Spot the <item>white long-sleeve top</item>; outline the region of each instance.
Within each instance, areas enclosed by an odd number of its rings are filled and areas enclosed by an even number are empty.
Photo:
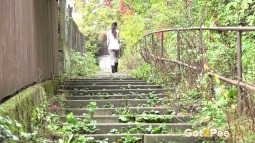
[[[119,50],[120,48],[118,41],[119,31],[120,30],[116,30],[117,34],[117,38],[115,39],[110,29],[107,33],[107,41],[108,49],[110,49]]]

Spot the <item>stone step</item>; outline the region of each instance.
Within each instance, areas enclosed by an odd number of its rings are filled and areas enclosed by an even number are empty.
[[[160,126],[165,125],[167,129],[167,133],[171,133],[181,131],[185,132],[183,131],[187,129],[192,129],[192,126],[195,124],[185,123],[152,123],[154,124],[148,123],[99,123],[95,125],[98,130],[94,133],[97,134],[102,134],[111,133],[109,132],[113,129],[116,129],[120,131],[122,133],[127,133],[128,129],[137,127],[138,126],[142,126],[142,128],[146,128],[150,126],[153,128],[156,127]]]
[[[141,139],[141,141],[136,143],[139,143],[176,143],[201,143],[204,141],[209,141],[209,139],[207,138],[189,137],[188,137],[183,134],[92,134],[88,135],[83,135],[86,137],[92,137],[96,140],[101,140],[101,141],[107,138],[108,138],[109,142],[110,143],[114,143],[112,142],[118,143],[119,140],[123,137],[131,136],[132,137],[137,137]]]
[[[75,83],[73,82],[80,83],[85,83],[89,82],[100,83],[98,82],[112,83],[127,82],[148,82],[144,80],[103,80],[99,79],[97,80],[66,80],[62,82],[65,83]]]
[[[125,77],[123,78],[107,77],[108,78],[104,77],[102,78],[82,78],[74,79],[76,78],[65,80],[66,81],[83,81],[96,80],[94,81],[99,80],[138,80],[138,79],[130,77],[126,78]]]
[[[147,134],[144,138],[143,143],[156,143],[166,141],[169,143],[204,143],[204,141],[210,142],[213,143],[212,140],[213,139],[198,137],[188,137],[184,135],[184,133],[182,134],[159,134],[155,135],[151,134]]]
[[[56,91],[59,93],[67,93],[74,96],[77,95],[92,95],[101,94],[99,95],[103,94],[107,95],[108,94],[144,94],[142,93],[147,94],[152,93],[154,94],[165,93],[168,91],[164,89],[120,89],[104,90],[62,90],[60,89]]]
[[[99,72],[101,73],[93,74],[94,77],[101,78],[133,78],[133,77],[128,75],[125,73],[119,72],[115,73],[111,73],[111,68],[109,65],[108,69],[109,67],[108,71],[107,68],[104,68],[104,73],[101,72],[103,71]]]
[[[157,89],[161,88],[160,86],[156,85],[61,85],[60,84],[59,89],[71,90],[75,89],[80,90],[80,89],[87,90],[95,90],[112,89]]]
[[[132,95],[130,94],[126,94],[124,95],[98,95],[94,96],[96,95],[92,95],[76,96],[69,96],[65,98],[68,100],[87,100],[96,99],[94,100],[99,99],[148,99],[150,97],[149,94],[136,94]],[[167,94],[156,94],[154,95],[160,99],[165,98],[169,97],[168,96]]]
[[[192,129],[192,127],[196,124],[186,123],[97,123],[96,126],[96,131],[92,134],[117,134],[134,133],[149,134],[153,134],[153,133],[151,130],[151,129],[161,127],[161,129],[159,129],[156,131],[154,133],[159,134],[169,134],[178,132],[179,133],[185,133],[183,132],[187,129]],[[110,131],[115,130],[115,133],[114,133]],[[65,125],[63,124],[59,125],[61,126]],[[162,129],[163,127],[164,129],[164,130]],[[66,125],[68,125],[67,123]]]
[[[131,107],[127,108],[123,107],[121,108],[99,108],[95,109],[95,113],[94,114],[95,116],[104,115],[122,115],[127,112],[131,114],[142,114],[146,112],[148,114],[168,115],[169,115],[169,111],[177,110],[173,107]],[[88,109],[80,108],[62,108],[58,109],[51,109],[51,112],[53,112],[59,115],[64,116],[72,112],[75,115],[82,116],[89,113]]]
[[[135,81],[133,82],[142,81],[146,81],[144,80],[138,80],[134,78],[88,78],[86,79],[66,79],[65,82],[81,82],[79,81],[86,82],[92,82],[90,81],[94,82],[95,80],[95,82],[110,81],[114,82],[115,81],[128,81],[126,82]]]
[[[155,106],[167,106],[169,100],[165,99],[159,100],[161,99],[150,99],[152,100],[144,99],[117,99],[113,100],[109,99],[102,99],[104,100],[98,99],[100,100],[73,100],[57,101],[51,102],[55,105],[61,106],[60,105],[62,104],[63,107],[68,108],[86,108],[90,103],[91,102],[96,102],[98,107],[101,108],[121,107],[133,107],[138,106],[142,107],[151,106],[157,105]]]
[[[203,142],[195,137],[187,137],[183,135],[185,129],[192,129],[194,124],[189,123],[192,119],[191,114],[180,115],[176,115],[177,109],[176,107],[171,107],[167,92],[172,91],[163,89],[160,86],[151,84],[144,80],[137,80],[131,77],[121,78],[117,78],[102,76],[99,78],[93,79],[95,78],[74,79],[66,80],[59,86],[58,93],[67,93],[68,95],[64,101],[52,101],[52,107],[50,111],[60,115],[61,121],[66,121],[66,118],[69,113],[73,113],[76,118],[83,119],[91,113],[87,107],[90,102],[96,102],[98,107],[94,109],[94,115],[92,119],[97,121],[95,134],[85,135],[87,137],[93,137],[97,140],[103,140],[108,137],[110,143],[116,142],[122,137],[126,137],[128,132],[133,136],[141,138],[141,143],[150,143],[169,142],[182,143],[187,142],[192,143]],[[165,125],[167,131],[160,134],[151,134],[148,130],[152,128],[161,126]],[[138,134],[132,134],[133,133],[138,133],[130,131],[131,127],[134,131],[136,127],[144,130]],[[119,134],[109,134],[112,129],[118,130]],[[129,118],[124,122],[125,118],[121,120],[124,117]]]
[[[115,82],[106,81],[100,82],[86,82],[80,81],[82,82],[65,82],[60,85],[151,85],[145,81],[133,82],[125,82],[127,81]]]
[[[171,118],[168,123],[186,123],[190,121],[191,121],[191,116],[187,116],[173,115],[136,115],[136,116],[131,118],[125,115],[122,115],[130,119],[129,120],[128,122],[133,122],[137,121],[141,122],[142,121],[138,121],[142,118],[158,117],[162,117]],[[101,116],[95,116],[91,119],[97,121],[97,123],[120,123],[122,122],[118,119],[122,116],[114,115],[105,115]],[[61,121],[66,121],[67,116],[62,116],[60,117]],[[74,116],[82,120],[88,117],[85,116]],[[162,123],[162,121],[155,121],[155,123]]]
[[[110,81],[104,80],[102,81],[73,81],[63,82],[60,84],[67,85],[73,85],[71,84],[80,85],[120,85],[118,84],[125,85],[134,85],[141,84],[145,85],[150,84],[146,81]]]

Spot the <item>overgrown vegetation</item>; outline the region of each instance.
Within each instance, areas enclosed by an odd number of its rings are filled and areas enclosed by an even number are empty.
[[[135,69],[132,73],[133,76],[158,84],[174,92],[168,97],[175,100],[174,106],[184,108],[183,112],[198,113],[195,119],[209,128],[216,128],[220,130],[228,130],[232,136],[225,142],[254,142],[255,138],[254,103],[254,92],[246,91],[244,93],[247,107],[243,115],[238,117],[237,106],[237,87],[224,83],[219,81],[218,77],[211,77],[206,72],[213,72],[231,79],[237,80],[236,43],[236,32],[226,31],[198,31],[180,32],[179,43],[177,43],[177,34],[173,32],[168,33],[164,33],[164,54],[162,55],[160,47],[161,33],[154,34],[154,44],[149,36],[147,39],[145,48],[143,40],[133,48],[132,45],[143,35],[151,31],[169,28],[221,26],[255,26],[255,2],[251,0],[221,0],[212,0],[208,1],[204,0],[156,0],[146,1],[142,0],[108,1],[108,5],[104,4],[104,1],[94,0],[90,0],[89,3],[85,3],[81,0],[76,0],[76,9],[83,17],[77,22],[86,38],[86,48],[89,52],[85,55],[78,53],[72,52],[70,68],[66,75],[68,77],[78,77],[87,76],[97,70],[96,62],[93,56],[99,49],[99,47],[105,47],[106,36],[105,33],[110,27],[111,23],[117,21],[119,26],[121,38],[125,40],[125,49],[120,66],[125,70]],[[35,109],[35,113],[33,119],[35,129],[33,133],[23,133],[21,125],[5,117],[0,117],[0,141],[21,140],[25,142],[31,142],[36,141],[47,142],[46,138],[40,138],[39,128],[54,130],[66,134],[68,138],[61,137],[58,142],[98,142],[81,136],[75,140],[71,133],[94,133],[96,129],[95,123],[89,118],[82,120],[77,119],[70,113],[67,120],[68,126],[62,125],[58,125],[59,117],[52,114],[45,113],[45,104],[42,108]],[[242,32],[243,38],[243,56],[242,60],[243,64],[243,81],[250,84],[255,84],[255,41],[254,43],[255,32]],[[164,62],[151,57],[148,55],[163,56],[169,59],[177,59],[177,45],[181,45],[181,61],[204,70],[204,72],[194,70],[168,62]],[[121,133],[125,132],[132,133],[165,133],[167,129],[163,126],[154,128],[150,127],[144,128],[137,126],[126,131],[112,130],[111,133]],[[163,122],[171,122],[171,118],[163,118],[159,117],[155,118],[151,115],[159,115],[158,111],[143,112],[150,117],[138,119],[142,122],[153,122],[156,120]],[[116,114],[121,115],[119,121],[125,123],[135,120],[129,110],[123,110],[119,109]],[[122,139],[123,142],[140,142],[141,139],[134,137],[128,136]],[[154,102],[155,97],[151,94],[148,105],[152,106],[156,106],[161,103]],[[96,105],[92,102],[89,108],[91,112],[90,116],[92,118]],[[168,113],[172,115],[179,114],[172,110]],[[100,96],[104,99],[109,97],[100,93]],[[107,103],[106,108],[110,108],[114,106]],[[17,138],[16,133],[20,133],[20,139]],[[77,128],[77,125],[82,126],[82,128]],[[54,124],[49,124],[49,121]]]
[[[19,141],[20,139],[15,135],[14,135],[13,131],[15,128],[15,127],[12,120],[8,117],[2,117],[7,114],[0,108],[0,142],[15,141]],[[17,126],[18,124],[18,126],[21,124],[16,123]]]
[[[166,126],[165,125],[155,126],[157,127],[152,127],[151,125],[147,127],[140,124],[137,124],[136,127],[131,127],[127,129],[119,129],[121,130],[115,129],[115,128],[110,131],[111,134],[120,134],[124,133],[133,134],[142,134],[140,133],[147,134],[164,134],[168,133],[168,130]]]
[[[69,67],[64,75],[62,75],[62,78],[74,78],[85,77],[89,77],[97,71],[99,70],[99,69],[96,58],[95,57],[92,53],[88,52],[84,53],[86,54],[79,53],[81,52],[76,52],[72,50],[71,49],[70,58],[70,67]]]
[[[147,64],[140,67],[132,72],[132,75],[142,79],[145,79],[151,82],[163,84],[166,87],[170,88],[174,87],[175,91],[175,95],[169,95],[170,98],[174,99],[176,104],[173,106],[185,108],[186,106],[187,112],[197,114],[198,111],[200,113],[196,116],[194,121],[200,121],[197,122],[207,126],[207,128],[216,128],[220,130],[227,130],[231,132],[233,137],[227,141],[236,140],[243,140],[245,142],[250,142],[254,140],[254,136],[251,134],[254,132],[252,128],[247,128],[246,124],[252,125],[252,120],[249,121],[249,116],[245,115],[244,114],[242,118],[238,118],[237,107],[237,89],[221,82],[216,78],[212,79],[206,74],[196,79],[195,84],[189,82],[194,81],[187,72],[188,71],[178,71],[182,73],[171,73],[166,74],[159,69],[153,67],[153,66]],[[212,96],[210,88],[210,80],[214,85],[214,91]],[[169,114],[176,114],[174,110],[169,110]],[[242,139],[241,139],[239,135],[242,131]],[[165,78],[157,78],[155,77],[161,77],[165,75]],[[242,130],[246,129],[246,133]]]
[[[25,142],[29,143],[40,142],[44,143],[48,142],[65,143],[108,143],[107,139],[100,141],[94,139],[90,137],[88,138],[81,134],[92,134],[97,131],[96,126],[96,121],[92,120],[96,107],[97,109],[97,105],[95,102],[91,102],[88,106],[89,114],[84,116],[86,117],[82,120],[76,117],[72,112],[67,115],[66,119],[61,119],[59,115],[54,114],[49,111],[48,108],[52,110],[59,109],[59,107],[53,106],[45,100],[40,107],[35,108],[33,113],[32,120],[32,132],[28,133],[24,132],[22,125],[16,121],[11,120],[8,116],[8,114],[1,109],[0,116],[0,129],[1,127],[0,136],[0,141],[4,143],[5,142]],[[64,123],[63,120],[67,120]],[[74,136],[76,133],[78,136]]]
[[[130,49],[125,52],[127,68],[131,68],[138,67],[133,71],[132,75],[138,78],[147,80],[162,85],[167,88],[174,89],[174,94],[168,96],[175,100],[175,106],[187,109],[188,112],[200,113],[195,119],[210,128],[214,128],[228,130],[231,134],[231,138],[227,142],[254,142],[254,109],[254,92],[244,91],[246,107],[245,112],[242,116],[238,117],[237,104],[237,87],[221,82],[217,77],[210,77],[208,74],[190,69],[183,66],[180,67],[176,64],[161,61],[148,56],[150,54],[157,56],[161,56],[160,37],[162,33],[154,34],[154,44],[152,44],[151,36],[147,36],[146,43],[147,47],[144,47],[144,39],[135,46],[131,47],[141,36],[141,35],[150,31],[176,27],[186,27],[229,26],[253,26],[255,17],[254,12],[255,5],[254,1],[247,0],[241,1],[236,0],[230,1],[217,1],[219,0],[205,1],[198,0],[190,1],[142,1],[126,0],[127,4],[135,13],[133,16],[128,16],[126,24],[122,27],[124,32],[124,37],[128,39],[127,44]],[[177,34],[173,32],[164,33],[164,57],[173,60],[177,59],[177,44],[181,47],[181,61],[209,72],[213,72],[231,79],[237,80],[236,39],[236,32],[216,31],[205,31],[200,33],[199,31],[192,31],[188,32],[179,32],[181,40],[177,43]],[[255,32],[243,32],[243,52],[243,81],[254,85],[255,67],[254,43],[254,36]],[[130,54],[136,61],[129,60]],[[202,41],[199,41],[199,35],[202,35]],[[200,52],[199,48],[205,49]]]

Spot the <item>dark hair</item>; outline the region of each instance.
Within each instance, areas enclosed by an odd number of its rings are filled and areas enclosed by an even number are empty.
[[[112,34],[115,39],[117,38],[117,31],[116,33],[117,26],[117,22],[113,22],[115,23],[112,23],[111,30]]]

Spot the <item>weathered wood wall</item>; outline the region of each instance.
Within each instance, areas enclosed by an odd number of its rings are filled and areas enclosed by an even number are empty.
[[[58,68],[58,2],[55,0],[1,0],[0,3],[0,101],[8,96],[13,94],[23,88],[34,83],[37,83],[54,77],[59,75]]]

